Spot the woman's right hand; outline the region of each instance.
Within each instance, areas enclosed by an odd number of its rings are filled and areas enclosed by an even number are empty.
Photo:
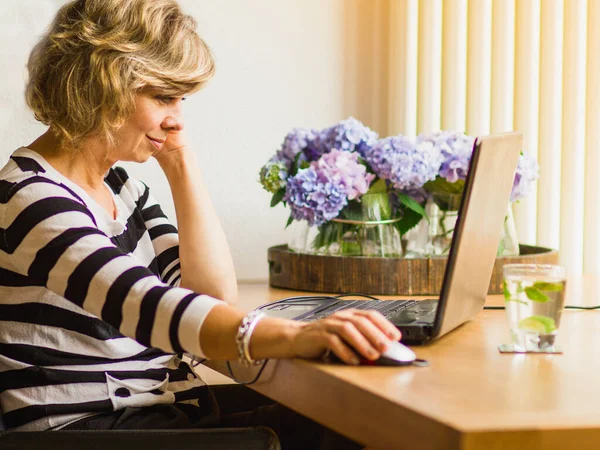
[[[298,330],[292,344],[295,355],[302,358],[313,359],[322,357],[329,349],[345,363],[355,365],[359,363],[359,356],[371,360],[379,359],[381,352],[386,350],[388,342],[392,340],[398,341],[401,337],[400,331],[379,312],[372,310],[363,310],[350,309],[338,312],[327,317],[303,326]]]

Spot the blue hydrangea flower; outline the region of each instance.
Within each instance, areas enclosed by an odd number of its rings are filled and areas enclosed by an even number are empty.
[[[319,173],[315,167],[311,165],[310,167],[299,171],[295,176],[287,178],[286,193],[283,200],[290,206],[292,218],[296,220],[306,220],[311,225],[320,225],[338,216],[343,207],[347,205],[348,200],[345,186],[338,181],[330,179],[325,172]]]
[[[318,133],[316,130],[301,128],[295,128],[287,134],[281,147],[270,160],[270,162],[283,162],[285,165],[288,172],[291,168],[294,160],[298,153],[303,153],[299,160],[302,161],[313,161],[306,155],[311,153],[312,142],[314,141]]]
[[[429,133],[423,133],[417,137],[417,145],[426,142],[431,143],[434,147],[438,148],[443,158],[439,171],[439,176],[446,179],[449,183],[453,183],[460,179],[465,180],[467,174],[475,140],[476,139],[459,132],[444,131]]]
[[[539,167],[536,158],[524,152],[521,152],[518,163],[515,177],[511,194],[511,202],[519,200],[528,196],[530,192],[532,184],[539,176]]]
[[[426,140],[417,145],[411,140],[403,136],[398,136],[385,138],[380,140],[365,152],[364,158],[379,178],[389,180],[395,190],[410,190],[422,187],[427,182],[435,179],[438,174],[442,159],[439,148]]]
[[[348,119],[344,120],[333,126],[325,129],[318,133],[313,145],[313,151],[316,157],[315,160],[322,155],[334,149],[343,150],[350,152],[358,152],[362,157],[366,150],[373,146],[377,141],[379,135],[353,117],[349,117]]]

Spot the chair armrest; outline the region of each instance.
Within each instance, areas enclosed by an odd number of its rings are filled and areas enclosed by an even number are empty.
[[[280,450],[279,440],[276,435],[271,429],[264,427],[255,427],[251,428],[237,428],[178,430],[119,430],[97,431],[70,431],[18,432],[8,432],[0,433],[0,450],[36,450],[42,448],[46,450],[66,450],[70,449],[85,450],[130,450],[138,448],[148,450]]]

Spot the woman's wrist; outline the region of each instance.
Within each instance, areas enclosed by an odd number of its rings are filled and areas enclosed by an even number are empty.
[[[191,150],[186,147],[157,156],[155,158],[168,179],[176,179],[187,173],[190,167],[196,164],[195,154]]]
[[[266,317],[257,324],[251,340],[249,349],[253,359],[275,358],[279,359],[286,358],[292,358],[297,356],[295,349],[294,343],[297,336],[306,325],[301,322],[269,317]]]

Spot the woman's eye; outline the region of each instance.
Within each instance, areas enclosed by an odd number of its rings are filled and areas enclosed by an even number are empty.
[[[166,96],[156,96],[157,100],[161,103],[167,105],[172,103],[176,101],[177,98],[176,97]],[[181,101],[185,101],[186,99],[185,97],[181,97]]]
[[[173,97],[165,96],[157,96],[158,101],[162,103],[167,105],[174,101],[174,99]]]

